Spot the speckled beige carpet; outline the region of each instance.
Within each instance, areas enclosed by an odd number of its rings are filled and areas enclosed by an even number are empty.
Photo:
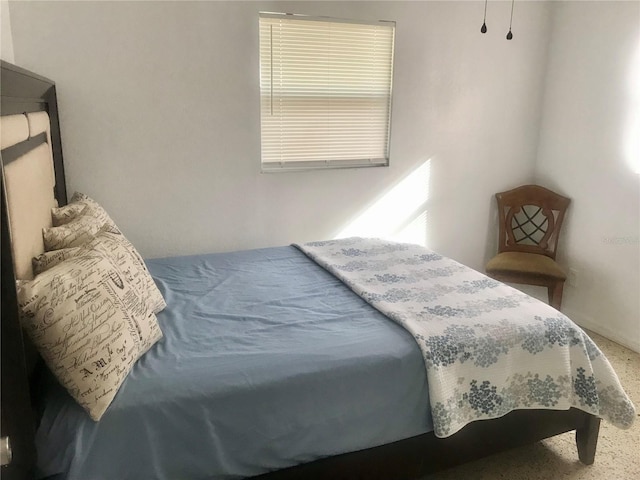
[[[602,421],[594,465],[586,466],[579,462],[573,432],[560,435],[526,447],[522,447],[438,473],[426,476],[422,480],[557,480],[640,480],[640,417],[629,430],[621,430]],[[627,393],[640,413],[640,354],[634,352],[595,334],[588,332],[603,351],[615,369]]]

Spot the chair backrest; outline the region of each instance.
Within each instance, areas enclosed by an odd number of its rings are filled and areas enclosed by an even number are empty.
[[[496,194],[499,214],[499,233],[498,252],[512,251],[542,254],[555,259],[558,239],[565,213],[571,201],[567,198],[538,185],[524,185],[511,190]]]

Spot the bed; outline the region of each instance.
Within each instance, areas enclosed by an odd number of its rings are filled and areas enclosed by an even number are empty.
[[[443,432],[428,406],[437,392],[427,380],[424,354],[399,313],[383,312],[374,304],[390,292],[358,296],[357,279],[339,273],[354,272],[352,257],[360,255],[359,243],[339,250],[347,253],[345,258],[321,257],[324,243],[153,260],[146,264],[168,306],[156,315],[164,336],[134,363],[111,404],[98,422],[93,421],[44,367],[21,331],[15,284],[23,268],[15,257],[36,256],[39,248],[17,241],[20,219],[19,211],[20,193],[34,182],[31,177],[21,183],[5,178],[5,168],[38,147],[48,149],[55,165],[50,182],[59,206],[67,203],[54,82],[17,67],[2,63],[2,116],[25,115],[28,124],[26,137],[14,142],[3,125],[2,268],[2,435],[11,437],[14,461],[2,472],[9,478],[199,478],[222,479],[255,477],[270,480],[299,478],[412,478],[565,432],[575,431],[578,457],[586,465],[594,462],[600,417],[574,406],[517,409]],[[632,404],[623,402],[624,415],[635,415]],[[50,122],[38,130],[42,117],[38,112],[47,112]],[[423,261],[448,261],[429,253]],[[450,306],[442,315],[449,316],[458,311]],[[480,275],[448,263],[468,275]],[[382,274],[386,280],[397,281],[393,274]],[[49,219],[34,229],[38,234]]]

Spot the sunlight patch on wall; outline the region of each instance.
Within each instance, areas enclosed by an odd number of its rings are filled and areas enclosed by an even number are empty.
[[[430,173],[430,158],[409,174],[388,192],[365,211],[347,225],[335,238],[344,238],[353,236],[370,237],[375,237],[410,243],[414,243],[425,246],[427,242],[427,205],[429,198]]]
[[[625,150],[624,152],[627,162],[635,173],[640,174],[640,39],[631,62],[630,87],[630,99],[629,103],[630,109],[625,137]]]
[[[392,239],[399,242],[413,243],[426,246],[427,242],[427,211],[425,210],[405,227],[398,230],[396,234],[392,236]]]

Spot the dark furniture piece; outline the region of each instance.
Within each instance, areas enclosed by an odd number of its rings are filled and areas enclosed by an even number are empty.
[[[439,439],[430,433],[369,449],[330,457],[257,477],[264,480],[307,479],[410,479],[507,449],[526,444],[569,431],[575,431],[579,458],[586,465],[594,462],[600,419],[577,409],[565,411],[539,410],[515,411],[498,419],[472,423],[456,434],[446,439]],[[34,423],[38,420],[29,398],[35,394],[31,356],[27,355],[18,320],[14,272],[12,266],[11,241],[6,220],[6,195],[3,187],[2,196],[2,396],[3,432],[11,436],[14,447],[14,460],[9,467],[3,467],[2,477],[8,479],[32,478],[34,474],[35,450],[33,442]],[[56,195],[60,204],[67,203],[54,82],[3,62],[2,67],[2,114],[47,110],[51,116],[53,152],[57,183]],[[16,153],[2,151],[2,163],[8,162]],[[26,148],[19,145],[12,148]]]
[[[555,260],[558,240],[565,213],[570,203],[570,199],[537,185],[524,185],[511,190],[496,194],[498,206],[499,224],[498,254],[486,264],[486,274],[497,280],[508,283],[525,284],[547,287],[549,304],[558,310],[561,308],[562,296],[566,274]]]
[[[25,479],[33,477],[36,454],[34,440],[36,416],[32,407],[33,391],[28,383],[38,375],[39,359],[34,349],[22,334],[19,322],[15,283],[15,274],[13,266],[4,181],[4,166],[8,164],[42,142],[42,138],[33,138],[27,141],[2,151],[2,208],[1,243],[2,247],[1,280],[2,315],[1,319],[2,339],[2,393],[1,397],[2,419],[2,436],[10,439],[12,450],[12,459],[9,465],[1,467],[0,474],[3,479]],[[32,112],[46,111],[50,116],[52,147],[55,163],[56,186],[55,195],[61,206],[67,202],[55,83],[46,78],[5,62],[1,62],[0,85],[1,102],[0,111],[2,116]]]

